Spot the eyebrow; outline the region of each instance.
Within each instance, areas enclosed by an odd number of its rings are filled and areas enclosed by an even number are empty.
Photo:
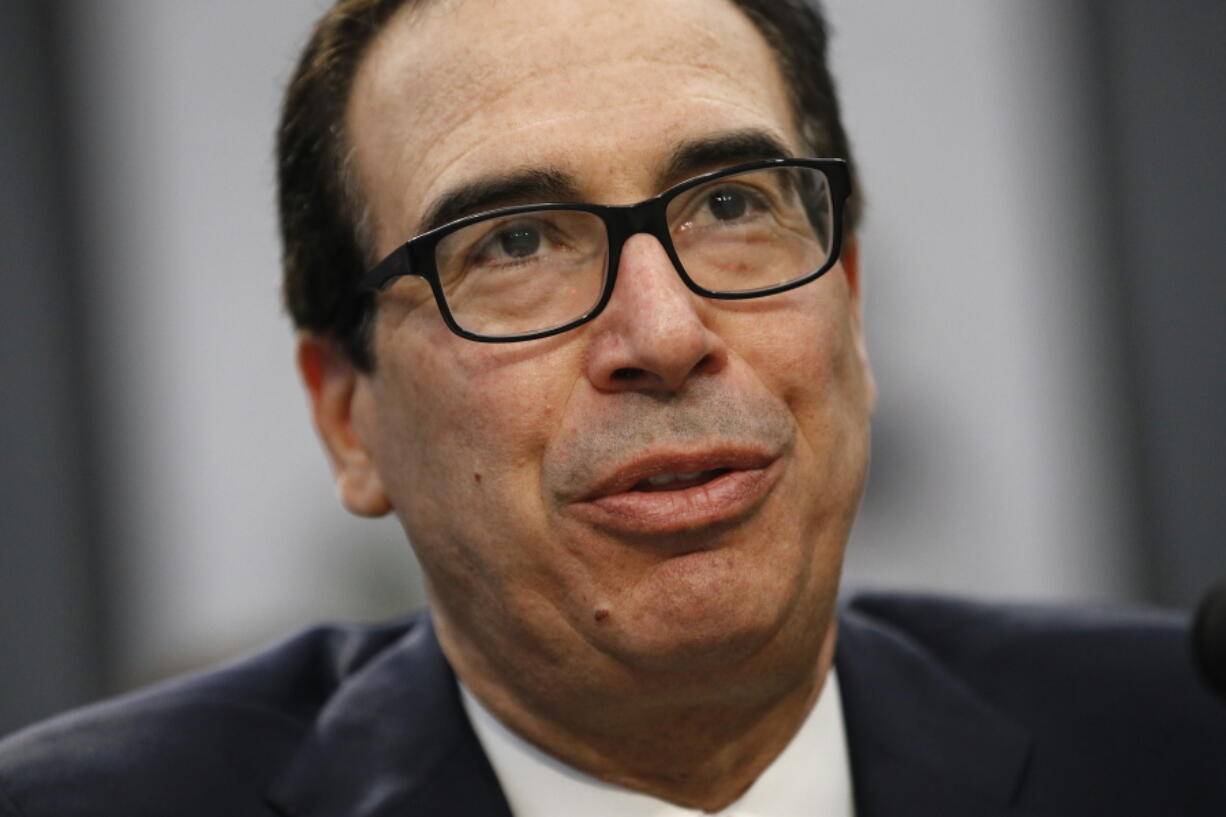
[[[574,201],[578,199],[578,187],[569,175],[555,169],[528,169],[498,176],[485,177],[457,187],[444,194],[433,203],[422,220],[419,232],[426,232],[466,216],[489,210],[520,204],[562,201]]]
[[[553,168],[531,168],[506,174],[482,178],[459,186],[441,195],[428,209],[417,232],[424,233],[469,215],[518,204],[579,201],[579,186],[569,174]],[[757,160],[789,157],[793,154],[777,137],[762,129],[745,129],[686,141],[673,148],[658,175],[659,190],[704,171]]]
[[[684,142],[673,149],[659,176],[660,189],[706,171],[759,160],[790,158],[792,153],[783,142],[766,130],[752,128],[714,135]]]

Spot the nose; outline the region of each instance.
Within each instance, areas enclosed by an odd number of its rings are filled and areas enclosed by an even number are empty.
[[[621,252],[614,292],[604,311],[593,323],[594,334],[585,363],[587,377],[597,389],[605,392],[630,391],[672,392],[681,388],[690,377],[716,373],[727,363],[727,350],[723,341],[703,320],[712,305],[689,290],[679,277],[663,246],[650,234],[636,234],[627,240]]]

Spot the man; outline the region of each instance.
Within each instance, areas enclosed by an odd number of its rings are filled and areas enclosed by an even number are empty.
[[[1066,616],[885,596],[864,599],[835,616],[841,558],[863,484],[874,388],[863,345],[850,173],[845,145],[817,18],[800,3],[660,0],[345,0],[321,22],[290,88],[279,142],[288,303],[300,330],[298,361],[343,504],[355,514],[399,516],[428,578],[431,615],[382,628],[320,630],[222,670],[70,716],[13,738],[0,753],[0,814],[550,815],[811,814],[1218,814],[1226,804],[1226,716],[1190,676],[1179,622]]]

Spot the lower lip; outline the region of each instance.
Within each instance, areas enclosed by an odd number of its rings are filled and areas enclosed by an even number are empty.
[[[733,470],[703,484],[675,491],[627,492],[603,496],[571,505],[573,512],[590,523],[616,532],[641,535],[679,533],[735,519],[752,511],[771,489],[779,477],[782,468],[782,458],[761,469]]]

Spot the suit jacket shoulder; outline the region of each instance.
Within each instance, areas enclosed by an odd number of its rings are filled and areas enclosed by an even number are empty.
[[[94,815],[265,815],[273,814],[263,803],[263,792],[310,730],[319,712],[345,678],[357,673],[379,651],[421,623],[403,622],[375,628],[320,628],[308,631],[258,654],[222,667],[69,713],[17,733],[0,742],[0,814],[24,817]]]
[[[839,650],[839,667],[858,793],[868,802],[898,792],[880,811],[916,813],[913,799],[906,807],[907,781],[919,773],[964,789],[971,783],[979,800],[991,801],[1000,813],[1146,815],[1151,814],[1226,815],[1226,704],[1214,698],[1195,674],[1188,646],[1188,618],[1175,614],[1056,608],[1048,606],[984,604],[920,595],[866,594],[856,597],[843,611]]]

